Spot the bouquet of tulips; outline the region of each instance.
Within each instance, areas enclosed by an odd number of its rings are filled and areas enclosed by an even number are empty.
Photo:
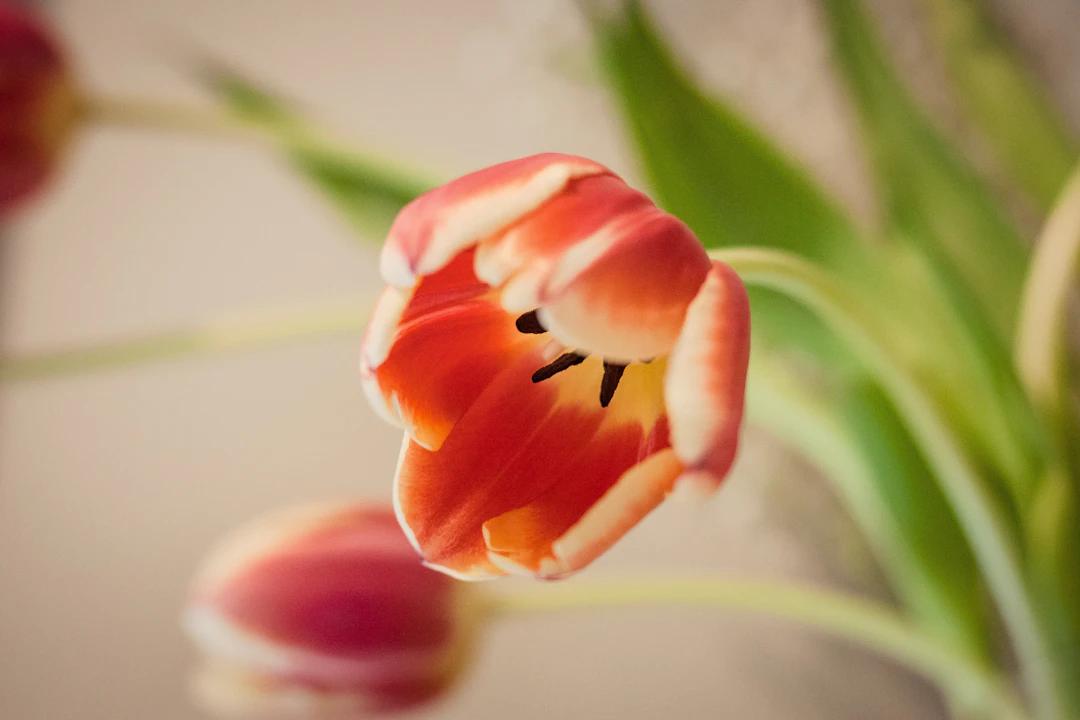
[[[276,95],[216,64],[201,70],[222,104],[219,114],[98,98],[82,89],[43,20],[15,6],[0,4],[0,207],[6,214],[42,192],[81,123],[109,123],[255,139],[307,179],[367,237],[384,238],[379,267],[386,286],[368,317],[314,317],[230,339],[199,333],[3,360],[5,383],[330,332],[355,332],[361,349],[358,379],[376,413],[405,431],[395,478],[386,478],[387,505],[311,506],[262,519],[221,544],[197,575],[184,625],[206,659],[194,683],[205,705],[228,716],[346,717],[411,707],[438,697],[460,676],[485,622],[514,612],[645,603],[708,605],[782,617],[867,645],[932,679],[958,718],[1080,719],[1080,404],[1067,320],[1080,253],[1080,178],[1075,140],[1004,43],[979,0],[924,0],[958,96],[991,149],[999,172],[1042,227],[1025,235],[980,172],[933,127],[893,69],[859,0],[820,0],[838,71],[848,85],[883,209],[876,227],[861,227],[776,147],[688,76],[639,1],[579,4],[649,185],[645,195],[596,160],[548,151],[484,168],[442,184],[331,140]],[[820,589],[711,576],[634,578],[614,581],[574,577],[677,489],[705,498],[720,488],[736,456],[744,412],[818,464],[857,522],[898,599],[895,607]],[[505,592],[488,580],[510,574],[558,581]]]

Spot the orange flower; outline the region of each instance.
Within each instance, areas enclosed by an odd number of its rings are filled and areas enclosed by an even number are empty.
[[[0,215],[4,214],[20,201],[38,189],[45,181],[70,132],[75,116],[75,93],[64,59],[54,40],[43,25],[26,11],[13,4],[0,3]]]
[[[207,658],[194,686],[205,706],[222,716],[340,718],[410,707],[438,696],[456,676],[470,644],[474,624],[469,588],[421,565],[389,509],[347,506],[297,510],[265,519],[234,535],[212,555],[197,579],[185,617],[186,629]]]
[[[394,488],[396,515],[427,564],[462,579],[480,579],[512,571],[554,578],[580,569],[602,553],[662,500],[680,477],[711,489],[718,485],[733,462],[741,422],[749,340],[748,300],[740,280],[728,266],[710,260],[692,231],[601,165],[580,157],[546,153],[501,164],[467,175],[417,198],[399,213],[383,250],[380,269],[387,284],[363,343],[361,374],[368,394],[377,411],[407,430]]]

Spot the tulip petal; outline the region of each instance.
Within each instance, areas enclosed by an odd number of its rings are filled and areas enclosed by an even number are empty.
[[[370,402],[383,417],[405,428],[418,443],[431,450],[439,448],[450,430],[497,374],[527,347],[542,342],[517,332],[513,319],[499,305],[487,286],[478,282],[472,272],[473,252],[468,250],[436,274],[424,278],[411,292],[388,287],[379,301],[363,343],[361,377]]]
[[[502,303],[511,312],[524,312],[538,307],[540,293],[546,280],[556,265],[560,255],[574,245],[588,238],[617,217],[655,206],[648,197],[626,185],[620,178],[612,175],[596,175],[573,180],[558,194],[503,232],[482,241],[477,249],[476,275],[491,286],[503,286]]]
[[[697,292],[709,268],[708,256],[689,229],[677,219],[655,208],[651,207],[615,219],[588,238],[563,253],[543,288],[539,316],[551,333],[566,345],[601,354],[610,360],[626,362],[649,359],[668,353],[676,340],[688,305]]]
[[[666,432],[659,441],[653,430],[659,421],[662,404],[659,388],[642,378],[650,369],[637,367],[626,390],[605,410],[599,406],[598,393],[602,368],[595,357],[540,384],[531,383],[530,374],[548,359],[538,350],[524,354],[486,389],[453,429],[438,452],[429,452],[414,442],[406,441],[395,482],[395,505],[403,526],[428,565],[463,579],[482,579],[506,572],[491,560],[484,530],[485,522],[532,504],[543,525],[508,552],[531,559],[532,545],[546,553],[554,539],[573,524],[617,481],[624,471],[666,442]],[[507,543],[496,527],[487,531],[496,543]],[[634,387],[653,391],[648,399],[633,391]]]
[[[605,551],[664,499],[682,470],[681,464],[670,449],[662,449],[631,465],[613,482],[607,472],[591,476],[580,475],[571,482],[564,482],[528,505],[503,514],[486,522],[482,528],[492,563],[506,571],[552,578],[560,577],[582,568]],[[594,472],[605,467],[605,454],[613,450],[609,447],[596,454],[595,462],[584,464],[583,471]]]
[[[665,394],[673,448],[687,469],[687,478],[713,489],[723,480],[735,457],[742,417],[746,376],[749,354],[750,315],[747,294],[739,277],[730,267],[715,261],[700,290],[688,309],[683,329],[668,360],[665,382]]]
[[[660,504],[671,490],[684,467],[671,449],[665,449],[650,456],[625,472],[611,489],[572,527],[552,544],[552,554],[555,559],[553,574],[565,574],[582,568],[608,549],[652,510]]]
[[[194,612],[200,623],[234,625],[234,639],[250,633],[254,638],[239,644],[289,647],[291,653],[310,651],[346,664],[392,648],[397,652],[421,652],[444,647],[452,629],[452,587],[436,574],[416,571],[394,517],[365,509],[346,508],[334,513],[312,509],[283,518],[274,518],[245,533],[197,585]],[[400,603],[409,596],[426,607],[424,613]],[[220,639],[229,633],[213,632],[204,635]],[[397,599],[394,608],[384,604],[391,596]],[[261,654],[268,658],[272,649]]]
[[[434,273],[461,252],[533,210],[560,191],[574,178],[610,173],[606,168],[588,159],[555,153],[545,153],[502,163],[464,176],[422,195],[407,205],[399,214],[390,230],[380,261],[381,274],[389,284],[401,287],[413,286],[417,277]]]

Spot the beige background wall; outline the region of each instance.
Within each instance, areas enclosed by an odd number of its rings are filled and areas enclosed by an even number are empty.
[[[200,555],[219,533],[264,510],[297,501],[348,496],[386,498],[399,436],[369,413],[354,376],[355,337],[1,387],[0,409],[0,718],[102,720],[196,718],[183,693],[191,655],[176,625],[186,581]],[[286,91],[361,144],[449,175],[511,157],[548,149],[587,154],[637,178],[616,119],[591,69],[585,35],[571,3],[559,0],[439,2],[239,0],[71,0],[50,4],[87,86],[101,92],[206,102],[177,67],[184,47],[204,47]],[[2,237],[2,349],[8,355],[76,345],[272,307],[370,296],[378,288],[374,243],[361,244],[307,187],[258,150],[195,138],[95,129],[84,132],[48,197],[20,216]],[[936,716],[937,703],[920,682],[852,648],[776,623],[706,612],[621,611],[607,615],[520,620],[493,627],[462,690],[424,718],[907,718]],[[669,503],[589,571],[594,574],[647,566],[795,577],[880,592],[869,558],[823,483],[761,434],[750,432],[736,474],[707,506]],[[813,4],[807,0],[677,0],[651,3],[694,70],[772,132],[865,220],[872,216],[864,170],[852,150],[852,118],[832,80]],[[1073,0],[998,2],[1039,71],[1080,118],[1080,24]],[[899,56],[949,128],[960,128],[905,0],[873,3]]]

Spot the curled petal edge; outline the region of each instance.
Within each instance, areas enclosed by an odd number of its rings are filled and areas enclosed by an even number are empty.
[[[750,322],[749,301],[743,284],[733,269],[722,262],[714,261],[705,281],[688,309],[683,327],[669,358],[665,381],[665,396],[670,426],[672,447],[686,468],[685,483],[706,490],[715,489],[727,474],[735,458],[742,420],[750,341]]]

